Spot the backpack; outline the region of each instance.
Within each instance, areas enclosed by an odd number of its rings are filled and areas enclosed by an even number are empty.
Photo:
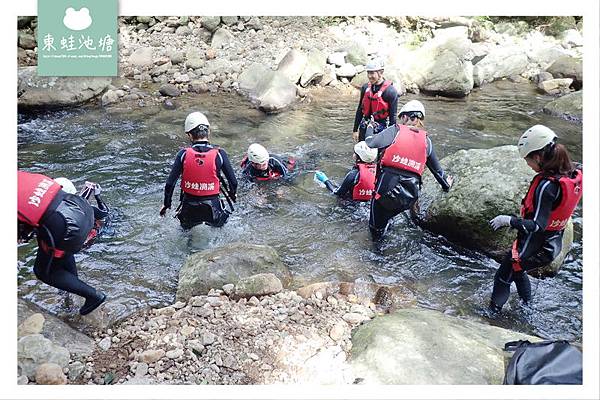
[[[510,385],[569,384],[582,385],[582,354],[580,350],[565,340],[551,341],[544,341],[533,343],[521,340],[505,343],[504,351],[515,351],[507,367],[503,384]]]
[[[94,216],[92,208],[87,201],[78,195],[70,194],[65,194],[63,201],[57,207],[55,211],[62,215],[66,224],[66,231],[63,238],[55,238],[57,247],[61,250],[71,253],[76,253],[81,250],[86,239],[94,224]]]

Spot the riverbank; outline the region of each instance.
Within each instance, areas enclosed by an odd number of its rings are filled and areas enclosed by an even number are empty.
[[[246,97],[258,108],[267,112],[279,112],[309,95],[315,87],[345,86],[359,88],[366,80],[365,65],[369,57],[376,55],[386,60],[385,76],[394,81],[400,95],[406,92],[457,97],[467,96],[475,88],[498,79],[533,82],[541,92],[559,96],[581,89],[582,24],[571,17],[557,18],[552,24],[544,25],[509,19],[493,21],[486,17],[458,18],[295,17],[119,17],[119,77],[106,82],[103,87],[89,96],[79,96],[72,102],[94,100],[105,107],[122,101],[131,106],[143,107],[150,102],[176,109],[177,98],[190,92],[199,93],[236,92]],[[37,49],[32,38],[36,28],[36,20],[20,19],[19,67],[35,66]],[[581,120],[580,98],[562,105],[548,107],[548,112],[568,119]],[[20,85],[20,108],[35,107],[40,98],[28,99],[26,85]],[[70,104],[70,100],[52,100],[42,104],[48,107]]]

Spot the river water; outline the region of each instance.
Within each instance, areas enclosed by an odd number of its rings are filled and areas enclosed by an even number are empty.
[[[117,106],[109,109],[90,107],[33,115],[18,115],[18,167],[54,177],[68,176],[79,189],[87,179],[102,184],[103,197],[112,209],[112,220],[105,235],[90,248],[75,256],[82,279],[108,293],[107,310],[120,318],[146,306],[162,306],[174,301],[179,269],[189,253],[235,241],[273,245],[292,272],[295,286],[322,280],[361,281],[410,286],[418,296],[418,305],[544,337],[582,340],[582,209],[577,210],[575,221],[575,243],[559,275],[555,279],[532,280],[534,300],[530,308],[521,307],[514,292],[502,316],[492,320],[485,316],[497,263],[485,255],[457,246],[416,226],[406,215],[397,216],[384,241],[374,246],[367,231],[368,207],[339,201],[314,183],[312,171],[323,169],[331,179],[340,183],[352,162],[351,129],[358,95],[327,89],[282,114],[265,116],[236,95],[198,95],[176,100],[177,108]],[[157,215],[162,204],[164,184],[177,150],[187,144],[182,128],[186,113],[197,109],[206,113],[213,128],[212,142],[225,148],[237,170],[248,144],[259,141],[273,153],[293,156],[299,160],[299,171],[291,183],[241,184],[235,211],[224,228],[198,227],[183,233],[171,210],[165,219]],[[582,157],[582,127],[544,114],[540,110],[552,97],[538,94],[533,86],[501,81],[477,90],[464,100],[410,95],[400,98],[401,105],[414,97],[424,102],[427,112],[426,126],[440,159],[460,149],[514,144],[524,129],[540,122],[553,128],[578,162]],[[65,295],[37,280],[32,271],[36,247],[34,243],[18,248],[18,294],[69,321],[77,309],[65,302]],[[174,207],[179,193],[175,190]]]

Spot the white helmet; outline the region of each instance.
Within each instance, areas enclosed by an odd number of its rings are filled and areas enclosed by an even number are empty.
[[[368,147],[365,141],[361,141],[354,145],[354,151],[364,163],[371,163],[375,161],[377,157],[378,153],[377,149]]]
[[[73,183],[67,178],[63,177],[61,177],[54,179],[56,183],[57,183],[62,186],[62,190],[67,193],[71,194],[75,194],[76,193],[76,189]]]
[[[200,125],[204,125],[210,127],[208,120],[204,114],[200,112],[192,112],[186,117],[184,127],[185,133],[189,132],[195,128]]]
[[[425,114],[425,110],[424,106],[420,101],[416,100],[412,100],[408,102],[401,108],[399,114],[405,113],[416,112],[420,112],[422,115],[424,120]]]
[[[518,142],[518,148],[520,155],[524,158],[532,152],[538,150],[542,149],[547,145],[554,141],[558,136],[549,128],[543,125],[534,125],[523,133]]]
[[[383,59],[379,58],[374,58],[369,60],[365,68],[367,72],[383,70],[384,68],[384,63]]]
[[[254,143],[249,146],[247,153],[249,161],[254,163],[261,164],[269,160],[269,154],[267,150],[261,145],[257,143]]]

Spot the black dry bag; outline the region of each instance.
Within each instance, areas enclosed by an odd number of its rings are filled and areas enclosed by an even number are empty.
[[[582,354],[579,349],[564,340],[557,341],[545,341],[533,343],[526,341],[517,341],[505,343],[504,351],[515,351],[508,365],[503,383],[509,385],[569,384],[582,385]]]

